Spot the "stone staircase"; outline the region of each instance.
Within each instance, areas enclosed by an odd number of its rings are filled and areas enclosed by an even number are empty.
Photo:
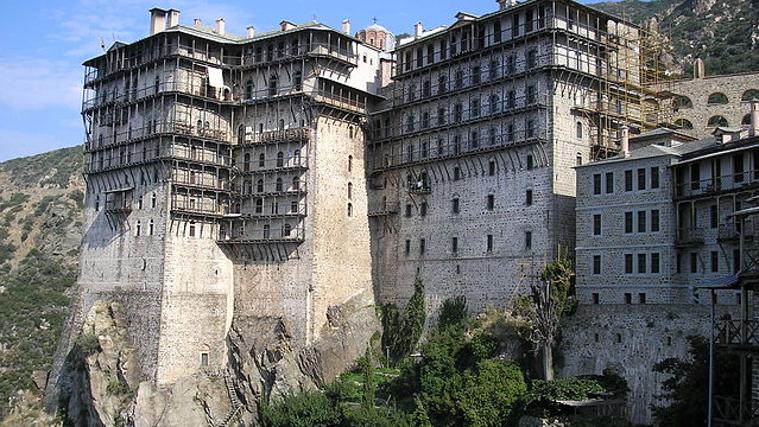
[[[225,419],[212,427],[227,427],[230,423],[239,413],[245,406],[239,401],[234,385],[234,381],[231,375],[224,371],[213,372],[213,376],[209,372],[209,376],[223,377],[226,386],[232,409]]]

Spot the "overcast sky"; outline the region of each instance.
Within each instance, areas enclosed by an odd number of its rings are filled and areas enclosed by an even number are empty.
[[[496,0],[383,0],[379,1],[351,0],[217,1],[211,0],[28,0],[24,1],[3,1],[3,25],[0,31],[0,143],[0,161],[80,144],[85,139],[80,112],[81,105],[82,61],[101,53],[101,39],[108,47],[115,40],[130,42],[146,35],[149,28],[149,9],[153,7],[174,8],[181,10],[180,24],[191,24],[194,17],[210,25],[218,16],[226,19],[228,33],[244,34],[246,26],[253,25],[260,31],[274,29],[283,18],[298,23],[314,19],[338,29],[345,18],[351,19],[353,32],[372,23],[373,18],[395,33],[412,32],[414,23],[422,20],[426,28],[452,23],[458,10],[478,14],[497,10]]]

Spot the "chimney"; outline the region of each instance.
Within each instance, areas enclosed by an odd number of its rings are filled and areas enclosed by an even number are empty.
[[[255,37],[255,30],[254,26],[251,25],[246,28],[247,32],[247,38],[251,39]]]
[[[202,28],[202,21],[201,19],[195,18],[193,21],[193,26],[196,28]]]
[[[751,100],[750,132],[749,135],[753,137],[754,136],[759,136],[759,100],[755,99]]]
[[[350,34],[350,30],[351,26],[350,24],[350,20],[346,19],[345,18],[342,22],[342,32],[346,34]]]
[[[153,35],[166,29],[166,17],[167,11],[159,8],[154,8],[150,10],[151,19],[150,17],[150,35]]]
[[[499,5],[499,10],[504,10],[517,5],[517,0],[496,0]]]
[[[621,139],[621,153],[623,157],[629,157],[630,153],[629,142],[629,130],[627,126],[623,125],[621,129],[622,136]]]
[[[423,24],[420,22],[419,22],[415,24],[414,29],[414,33],[416,38],[418,38],[422,37],[424,30]]]
[[[701,58],[697,58],[694,62],[693,68],[694,78],[697,79],[701,79],[705,77],[705,67],[704,62]]]
[[[169,9],[168,12],[168,20],[166,26],[168,28],[170,28],[175,27],[179,25],[180,11],[175,9]]]
[[[223,18],[217,18],[216,21],[215,32],[220,35],[224,35],[225,33],[225,22]]]

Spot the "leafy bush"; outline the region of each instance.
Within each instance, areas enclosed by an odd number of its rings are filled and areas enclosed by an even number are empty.
[[[282,401],[271,404],[261,403],[259,410],[261,425],[265,427],[320,427],[339,426],[342,419],[340,411],[325,394],[317,391],[311,391],[285,397]]]
[[[536,416],[545,416],[558,414],[558,409],[554,402],[564,400],[584,400],[590,397],[594,394],[600,394],[606,391],[602,385],[596,380],[584,378],[563,378],[550,381],[536,380],[531,383],[529,390],[524,398],[524,405],[528,413]]]
[[[93,334],[84,334],[79,337],[77,343],[79,348],[82,353],[85,357],[94,354],[100,350],[100,346],[98,337]]]
[[[443,328],[463,323],[468,318],[467,303],[465,296],[457,296],[457,297],[446,299],[442,304],[438,322],[438,327]]]

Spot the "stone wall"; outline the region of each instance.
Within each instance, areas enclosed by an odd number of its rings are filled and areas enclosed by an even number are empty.
[[[662,404],[657,397],[661,392],[661,386],[666,377],[653,371],[654,364],[670,357],[686,358],[689,350],[687,337],[693,335],[707,335],[709,331],[709,308],[702,305],[580,305],[576,314],[567,320],[562,329],[561,353],[556,358],[561,361],[556,374],[561,377],[602,373],[608,367],[625,378],[629,386],[627,416],[634,424],[649,424],[653,422],[651,404]],[[725,307],[718,307],[717,318],[730,309]]]

